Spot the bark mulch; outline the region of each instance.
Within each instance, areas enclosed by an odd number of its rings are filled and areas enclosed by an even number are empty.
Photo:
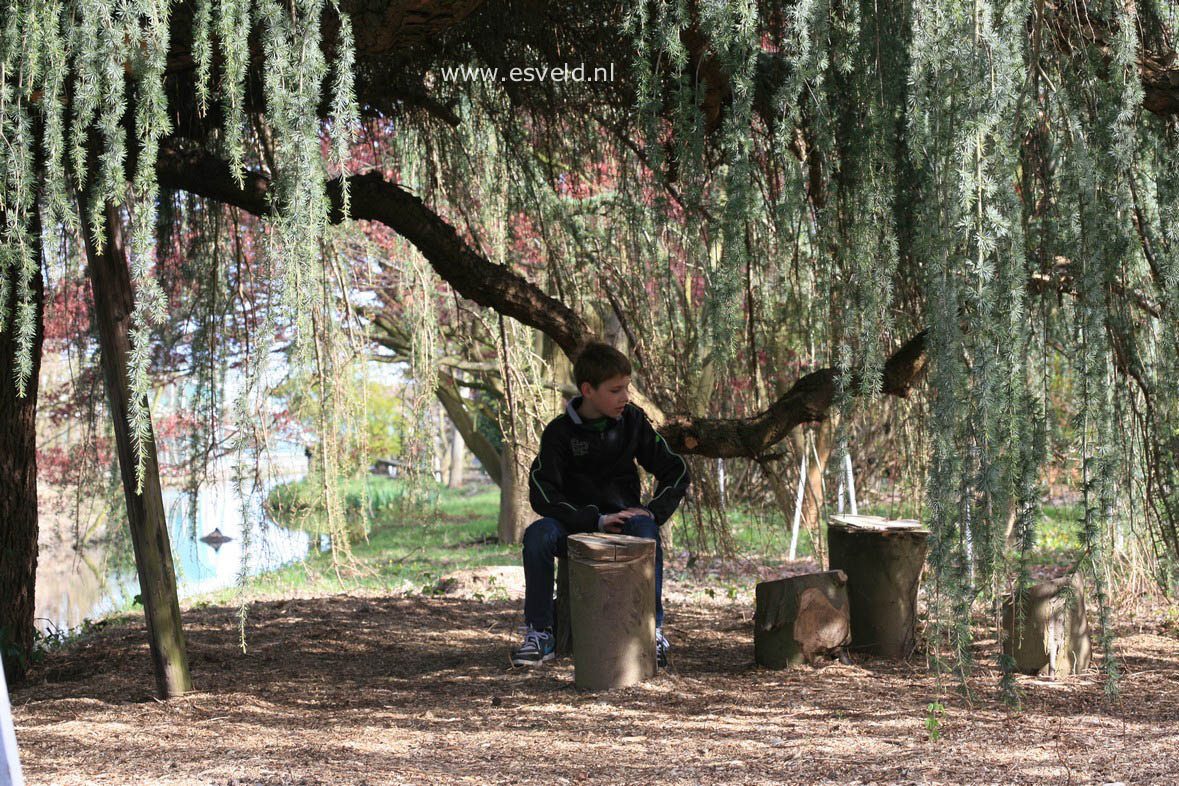
[[[996,674],[981,666],[973,682],[976,695],[968,704],[950,678],[934,678],[920,657],[905,663],[854,657],[853,663],[778,672],[759,669],[753,663],[751,608],[726,600],[682,598],[669,606],[667,631],[673,644],[671,668],[641,686],[602,694],[579,693],[570,660],[528,670],[511,668],[507,653],[518,638],[519,604],[516,600],[418,596],[366,597],[348,595],[255,603],[249,610],[244,654],[240,646],[236,608],[189,609],[184,615],[195,693],[167,702],[156,701],[142,621],[112,623],[50,657],[12,697],[23,767],[29,784],[215,784],[219,786],[317,786],[329,784],[720,784],[1179,783],[1179,641],[1160,624],[1124,633],[1118,644],[1124,671],[1119,702],[1108,702],[1097,671],[1056,681],[1021,677],[1024,705],[1016,713],[995,699]],[[937,741],[930,740],[927,705],[942,703]]]

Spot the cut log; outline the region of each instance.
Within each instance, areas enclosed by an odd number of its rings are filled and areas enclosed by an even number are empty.
[[[1044,676],[1063,676],[1076,673],[1089,667],[1091,648],[1086,616],[1083,584],[1078,573],[1071,576],[1036,584],[1025,589],[1021,596],[1020,617],[1017,624],[1014,593],[1007,595],[1003,605],[1004,652],[1014,657],[1016,671]]]
[[[848,578],[847,590],[850,609],[852,638],[851,649],[891,658],[907,658],[916,649],[916,606],[917,592],[927,547],[928,531],[920,529],[918,522],[907,520],[887,520],[877,516],[833,516],[828,525],[829,568],[844,571]]]
[[[821,655],[834,655],[851,640],[851,620],[846,588],[847,576],[843,571],[836,570],[808,574],[759,583],[756,588],[756,600],[754,624],[754,659],[759,665],[776,669],[813,662]]]
[[[578,534],[568,537],[569,589],[576,687],[588,690],[606,690],[634,684],[655,675],[655,540],[612,534]]]

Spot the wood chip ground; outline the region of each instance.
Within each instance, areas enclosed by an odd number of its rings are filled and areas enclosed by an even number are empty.
[[[667,631],[673,645],[671,667],[643,685],[599,695],[577,692],[570,660],[528,670],[511,668],[507,652],[519,638],[520,603],[506,598],[340,596],[259,602],[250,607],[243,655],[234,607],[191,609],[184,616],[196,692],[168,702],[155,701],[144,627],[138,620],[110,624],[70,649],[54,653],[12,697],[21,754],[28,784],[214,784],[218,786],[293,786],[407,784],[1046,784],[1179,783],[1179,642],[1162,617],[1139,630],[1124,630],[1118,644],[1123,670],[1120,701],[1108,701],[1097,670],[1058,681],[1021,677],[1024,705],[1017,713],[995,699],[996,674],[986,663],[978,668],[970,704],[956,691],[953,679],[932,677],[921,658],[899,663],[872,659],[787,671],[766,671],[753,665],[751,600],[678,595],[669,592]],[[927,731],[928,704],[942,703],[936,742]]]

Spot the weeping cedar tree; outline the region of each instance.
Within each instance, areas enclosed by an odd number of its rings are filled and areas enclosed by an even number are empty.
[[[35,390],[40,234],[35,221],[86,237],[93,280],[134,301],[100,337],[113,415],[142,581],[156,565],[159,604],[147,611],[162,695],[187,689],[183,644],[167,560],[167,532],[158,514],[130,511],[158,485],[147,400],[152,340],[169,311],[153,271],[160,186],[262,216],[269,292],[234,409],[241,424],[263,409],[268,352],[281,328],[293,341],[294,362],[313,365],[319,327],[335,307],[320,251],[328,225],[365,219],[397,232],[459,296],[542,332],[569,356],[591,337],[585,303],[607,302],[633,271],[588,276],[616,255],[656,284],[616,303],[645,330],[628,330],[645,381],[644,404],[674,449],[705,456],[764,456],[795,427],[850,408],[855,396],[906,395],[928,366],[930,474],[926,482],[933,572],[934,654],[965,675],[970,659],[969,611],[980,596],[995,600],[1008,578],[1001,545],[1010,520],[1023,556],[1033,546],[1050,410],[1049,380],[1062,359],[1075,379],[1069,404],[1083,500],[1084,562],[1096,586],[1111,690],[1116,689],[1105,570],[1115,522],[1128,513],[1146,513],[1164,582],[1179,552],[1179,405],[1166,383],[1179,373],[1179,175],[1174,167],[1179,93],[1174,2],[1118,3],[863,2],[590,4],[568,11],[540,3],[223,0],[102,2],[19,0],[2,17],[3,244],[0,313],[11,352],[3,415],[27,440],[3,465],[15,504],[35,509],[34,489],[15,480],[32,465],[32,420],[20,413]],[[476,124],[493,129],[508,161],[498,179],[551,184],[608,154],[614,171],[608,202],[623,216],[620,233],[553,206],[538,208],[574,250],[576,272],[550,246],[547,278],[484,246],[460,207],[459,157],[438,155]],[[828,367],[803,376],[766,406],[710,418],[674,392],[692,371],[744,368],[779,335],[754,318],[780,270],[810,293],[789,303],[807,308],[787,334],[821,339]],[[3,542],[20,542],[3,582],[29,588],[0,612],[6,639],[28,652],[36,528],[6,520]],[[443,163],[419,197],[392,167],[367,169],[349,158],[358,128],[398,137],[403,161]],[[443,70],[460,65],[504,69],[525,63],[549,66],[619,63],[616,79],[580,82],[453,79]],[[688,293],[680,302],[646,304],[661,283]],[[693,338],[667,369],[654,359],[687,335]],[[531,153],[538,138],[561,156]]]

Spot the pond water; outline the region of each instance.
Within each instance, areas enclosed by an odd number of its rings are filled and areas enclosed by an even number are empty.
[[[189,500],[181,490],[164,487],[163,493],[180,599],[235,585],[243,571],[249,576],[271,571],[306,555],[311,543],[308,533],[282,528],[260,513],[261,502],[254,500],[247,544],[241,505],[226,474],[223,479],[209,483],[198,492],[195,528],[189,514]],[[90,545],[76,552],[72,547],[47,548],[43,537],[37,572],[36,605],[37,626],[44,631],[75,629],[87,619],[94,619],[130,605],[139,592],[139,582],[131,559],[115,559],[101,547]],[[214,546],[199,539],[217,530],[229,540]],[[276,476],[269,486],[298,479],[302,472]],[[125,513],[115,513],[125,527]]]

